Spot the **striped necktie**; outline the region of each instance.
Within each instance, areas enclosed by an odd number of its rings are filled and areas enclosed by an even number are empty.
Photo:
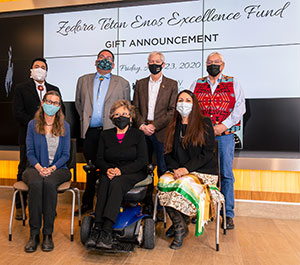
[[[102,74],[99,78],[100,82],[99,83],[97,94],[97,100],[98,100],[100,93],[101,86],[103,79],[104,81],[105,76],[102,76]]]

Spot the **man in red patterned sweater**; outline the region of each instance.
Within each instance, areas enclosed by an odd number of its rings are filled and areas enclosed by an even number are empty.
[[[223,75],[222,72],[225,65],[224,58],[220,53],[214,52],[208,56],[206,61],[207,71],[209,75],[203,78],[200,78],[194,82],[190,88],[198,98],[199,105],[204,116],[210,117],[214,126],[215,135],[219,145],[220,166],[221,176],[221,190],[225,197],[226,219],[226,223],[227,229],[234,229],[234,224],[233,220],[234,216],[234,177],[232,167],[234,156],[235,141],[234,140],[234,132],[240,130],[240,121],[246,109],[245,106],[245,100],[243,91],[240,85],[236,79],[232,77]]]

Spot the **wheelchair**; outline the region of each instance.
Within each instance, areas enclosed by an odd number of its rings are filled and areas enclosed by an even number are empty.
[[[147,171],[147,177],[142,181],[138,183],[129,191],[125,195],[116,221],[113,227],[113,245],[112,249],[88,248],[86,249],[90,249],[108,252],[133,252],[135,244],[147,249],[153,249],[155,246],[155,222],[152,217],[142,213],[140,202],[145,198],[148,185],[152,185],[153,179],[153,166],[148,164]],[[94,223],[94,213],[83,218],[80,231],[81,242],[84,246],[88,239]],[[95,167],[89,162],[84,168],[85,171],[95,170]]]

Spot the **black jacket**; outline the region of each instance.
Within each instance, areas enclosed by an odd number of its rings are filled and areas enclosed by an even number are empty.
[[[127,131],[125,135],[121,144],[119,142],[117,138],[116,132],[116,128],[105,130],[102,133],[99,140],[97,156],[96,164],[97,168],[99,168],[101,172],[106,173],[107,169],[116,167],[120,169],[122,174],[132,174],[145,172],[148,160],[147,153],[147,148],[144,134],[139,130],[135,128],[131,127]]]
[[[181,144],[180,134],[181,125],[179,121],[176,125],[174,137],[174,142],[172,152],[165,155],[165,160],[167,168],[170,171],[183,167],[187,169],[190,172],[196,171],[197,172],[211,174],[218,174],[217,163],[217,157],[214,152],[215,140],[214,130],[210,119],[206,117],[204,119],[204,128],[206,128],[205,139],[205,146],[194,146],[190,145],[186,150],[182,151],[183,149],[179,148]],[[185,162],[180,161],[178,153],[180,151],[184,152],[184,154],[187,158]]]
[[[32,79],[28,81],[18,84],[15,89],[14,101],[13,106],[13,110],[15,117],[19,123],[19,144],[25,144],[27,129],[28,122],[33,119],[36,112],[41,104],[38,93],[37,94],[36,85]],[[50,84],[45,81],[46,92],[52,90],[56,91],[60,94],[59,88]],[[62,107],[64,112],[64,107],[62,102]]]

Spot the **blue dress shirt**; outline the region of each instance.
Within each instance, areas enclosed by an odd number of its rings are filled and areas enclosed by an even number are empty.
[[[104,78],[100,85],[100,77],[101,75],[97,72],[95,75],[93,91],[93,111],[92,116],[90,122],[90,127],[96,127],[103,126],[103,114],[105,98],[107,93],[111,78],[111,73],[104,75]],[[99,88],[99,92],[98,94],[98,90]]]

